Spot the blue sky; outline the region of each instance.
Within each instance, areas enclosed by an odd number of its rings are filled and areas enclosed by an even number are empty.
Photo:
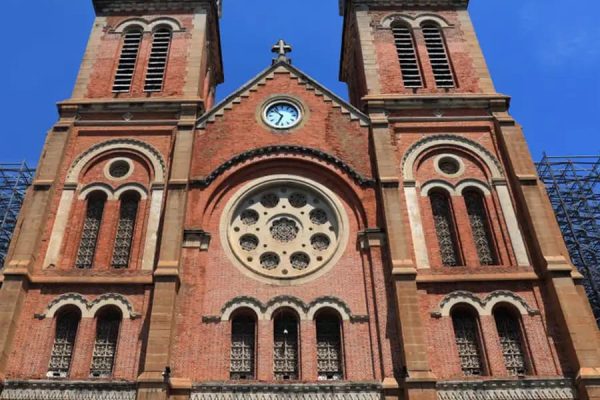
[[[552,155],[600,154],[600,132],[596,120],[600,112],[600,26],[596,17],[600,11],[600,1],[594,0],[471,0],[471,13],[498,91],[513,97],[512,114],[524,127],[534,158],[538,160],[543,150]],[[4,21],[0,26],[0,34],[5,38],[0,73],[4,79],[0,105],[1,128],[0,163],[24,160],[36,164],[47,131],[57,120],[55,103],[70,96],[93,20],[92,0],[2,0]],[[281,36],[294,46],[293,58],[294,64],[340,95],[346,97],[345,85],[337,81],[342,19],[338,16],[337,0],[224,0],[224,14],[221,22],[226,81],[219,89],[218,95],[221,99],[269,65],[271,58],[270,47]]]

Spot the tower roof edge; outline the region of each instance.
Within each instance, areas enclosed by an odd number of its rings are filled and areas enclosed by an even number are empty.
[[[221,16],[222,0],[92,0],[96,15],[123,12],[137,12],[158,11],[162,12],[179,10],[191,8],[202,5],[212,5],[216,6]]]
[[[340,15],[344,15],[345,10],[348,3],[352,2],[357,5],[368,5],[385,7],[388,6],[413,7],[440,7],[463,8],[467,8],[469,4],[469,0],[339,0]]]

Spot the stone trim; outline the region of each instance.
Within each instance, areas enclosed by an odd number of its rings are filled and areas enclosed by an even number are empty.
[[[426,22],[433,22],[438,25],[442,28],[447,28],[451,27],[449,23],[439,15],[431,14],[421,14],[414,18],[405,14],[394,13],[386,15],[380,22],[380,27],[386,29],[390,29],[396,21],[400,21],[406,25],[413,29],[420,29],[422,25]]]
[[[126,31],[129,27],[134,26],[138,26],[142,28],[144,32],[152,32],[159,27],[166,25],[174,32],[186,31],[185,30],[182,25],[177,19],[170,17],[162,17],[151,20],[143,19],[145,18],[134,18],[128,19],[122,22],[110,32],[115,33],[122,33]]]
[[[428,136],[414,143],[406,152],[402,162],[403,180],[411,182],[415,180],[414,171],[414,165],[418,157],[422,154],[434,148],[445,146],[459,148],[477,156],[489,169],[492,175],[492,180],[500,180],[505,178],[501,164],[495,156],[484,147],[478,143],[463,137],[450,134],[445,135],[436,135]]]
[[[499,290],[491,293],[482,299],[472,292],[466,291],[456,291],[449,294],[441,301],[437,309],[430,314],[434,317],[449,317],[453,307],[459,304],[467,304],[471,306],[482,316],[488,316],[492,315],[494,307],[500,303],[506,303],[513,306],[523,315],[539,315],[539,310],[531,308],[525,300],[515,293],[504,290]]]
[[[552,400],[562,399],[563,400],[573,400],[577,398],[576,390],[574,389],[572,381],[567,379],[537,379],[506,380],[472,381],[461,381],[441,382],[437,383],[437,394],[438,400]]]
[[[325,384],[250,384],[242,385],[218,383],[212,384],[199,384],[193,386],[191,400],[229,400],[240,398],[247,400],[319,400],[323,399],[334,400],[383,400],[383,390],[380,384],[372,383],[347,383]]]
[[[117,13],[145,12],[147,13],[152,11],[157,12],[172,12],[186,10],[194,10],[199,6],[207,6],[213,3],[220,13],[222,0],[177,0],[173,1],[155,0],[94,0],[93,3],[96,13],[100,15],[102,14]]]
[[[94,318],[99,310],[104,307],[112,305],[120,309],[124,318],[135,319],[142,315],[135,312],[133,306],[125,296],[115,293],[110,293],[104,294],[92,301],[87,300],[83,295],[76,293],[67,293],[56,298],[49,303],[44,313],[36,314],[35,317],[39,319],[54,318],[57,312],[64,307],[68,305],[72,305],[80,309],[82,318]]]
[[[135,400],[136,396],[136,384],[123,382],[87,382],[71,381],[67,382],[47,381],[6,381],[0,399],[1,400]]]
[[[241,296],[233,299],[228,302],[222,307],[220,316],[204,316],[202,319],[204,323],[226,322],[230,320],[235,311],[245,308],[253,310],[256,314],[257,320],[268,320],[272,319],[273,313],[280,308],[292,308],[297,312],[300,320],[313,320],[317,312],[322,309],[327,308],[336,310],[339,314],[341,319],[345,321],[356,322],[365,322],[369,320],[369,317],[365,315],[354,315],[349,307],[345,302],[338,298],[330,296],[319,297],[307,304],[295,297],[291,296],[279,296],[270,300],[265,304],[255,298],[247,296]]]
[[[422,197],[427,197],[431,191],[437,188],[446,191],[451,196],[462,196],[464,191],[470,188],[474,188],[480,191],[483,195],[487,196],[491,195],[490,186],[484,182],[476,179],[466,179],[459,182],[456,186],[442,179],[436,179],[427,182],[422,185],[420,191]]]
[[[336,167],[344,172],[361,186],[371,188],[375,186],[375,180],[361,175],[349,165],[340,159],[325,152],[315,149],[301,146],[289,145],[278,145],[253,149],[242,153],[235,156],[218,167],[209,175],[203,178],[193,178],[192,184],[205,188],[211,184],[220,176],[230,169],[242,163],[255,158],[286,154],[311,156]]]
[[[339,0],[339,5],[340,15],[344,16],[347,5],[350,2],[357,7],[401,7],[408,8],[406,7],[421,8],[435,8],[439,7],[455,9],[467,9],[470,0]]]

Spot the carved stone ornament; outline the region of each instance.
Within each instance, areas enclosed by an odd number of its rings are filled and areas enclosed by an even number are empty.
[[[500,380],[488,381],[458,381],[438,383],[437,388],[438,400],[555,400],[559,399],[564,400],[573,400],[577,398],[576,393],[571,381],[564,379],[525,379],[523,380],[508,380],[504,381]]]
[[[136,396],[136,383],[122,383],[112,382],[108,383],[92,382],[66,382],[44,381],[7,381],[0,396],[0,400],[135,400]]]
[[[246,400],[319,400],[323,399],[332,400],[383,400],[381,386],[373,384],[341,384],[300,384],[278,385],[261,384],[243,385],[229,385],[225,384],[211,385],[198,385],[193,388],[192,393],[191,400],[229,400],[234,398],[238,398]]]

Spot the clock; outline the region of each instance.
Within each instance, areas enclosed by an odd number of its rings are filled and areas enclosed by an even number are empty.
[[[277,129],[289,129],[297,125],[302,120],[302,113],[299,107],[295,104],[289,101],[278,100],[269,104],[265,109],[264,116],[265,122],[270,126]]]

